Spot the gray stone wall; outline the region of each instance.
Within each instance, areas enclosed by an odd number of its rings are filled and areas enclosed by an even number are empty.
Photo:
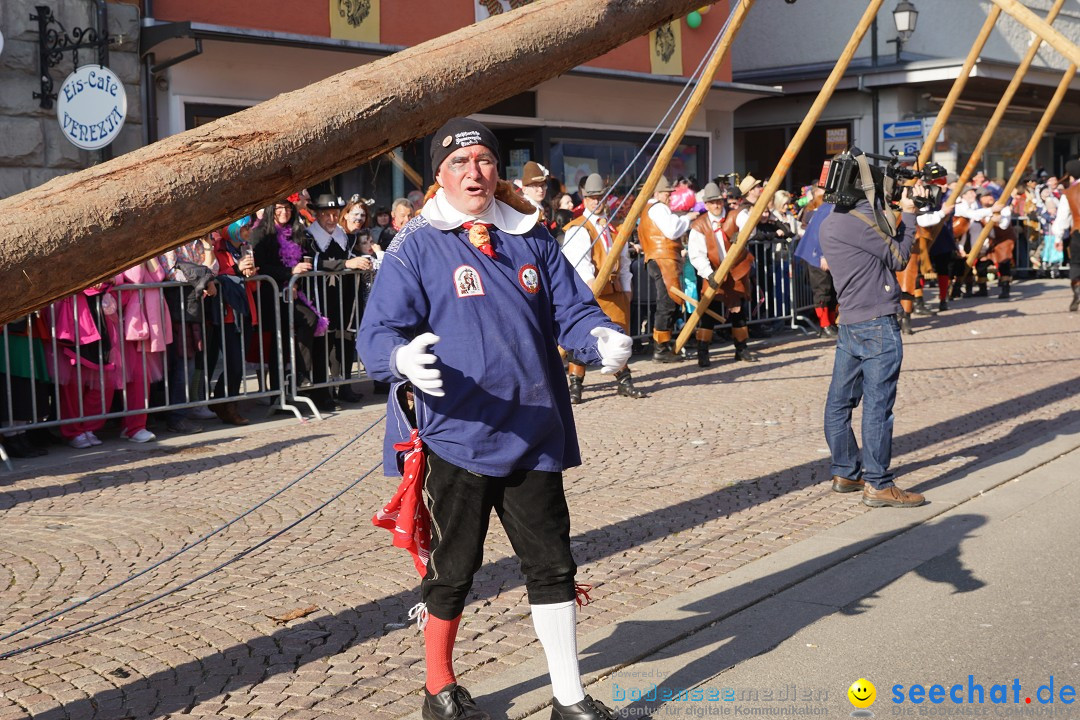
[[[96,27],[96,6],[91,0],[0,0],[0,29],[5,39],[0,55],[0,198],[7,197],[41,184],[55,177],[93,165],[99,161],[100,153],[80,150],[65,139],[56,118],[56,108],[43,110],[32,94],[39,90],[37,21],[30,20],[35,5],[49,5],[55,16],[69,32],[75,27]],[[127,96],[127,116],[121,133],[111,146],[114,157],[143,145],[141,76],[138,53],[139,9],[131,4],[108,3],[110,46],[109,68],[123,81]],[[71,54],[67,53],[63,61],[51,70],[55,92],[73,68]],[[98,62],[95,49],[79,52],[79,65]]]

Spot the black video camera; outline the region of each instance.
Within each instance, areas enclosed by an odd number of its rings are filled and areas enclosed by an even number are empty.
[[[902,181],[923,180],[927,190],[927,196],[911,196],[918,208],[937,207],[940,201],[942,188],[933,182],[947,175],[945,168],[936,163],[927,163],[921,170],[904,164],[915,163],[918,159],[908,156],[865,153],[853,145],[849,150],[837,155],[831,162],[824,185],[824,201],[844,207],[852,207],[860,200],[867,199],[871,189],[889,206],[896,206],[903,196],[907,186]],[[870,164],[869,159],[885,161],[884,166]],[[871,185],[864,182],[864,175],[869,176]]]

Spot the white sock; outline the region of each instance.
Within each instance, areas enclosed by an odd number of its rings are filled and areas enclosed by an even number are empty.
[[[532,619],[537,636],[543,646],[548,664],[553,696],[563,706],[579,703],[585,695],[580,676],[576,639],[576,601],[569,601],[562,603],[535,605],[531,606]]]

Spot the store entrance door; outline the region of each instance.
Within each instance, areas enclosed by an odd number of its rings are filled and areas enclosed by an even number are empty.
[[[511,181],[521,178],[523,168],[526,162],[531,160],[544,164],[541,140],[541,132],[539,128],[521,127],[514,128],[502,127],[493,127],[492,129],[500,145],[501,162],[500,177]]]

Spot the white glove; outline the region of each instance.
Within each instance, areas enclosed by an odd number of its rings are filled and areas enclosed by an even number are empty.
[[[590,334],[598,339],[597,348],[601,358],[602,370],[603,375],[617,372],[624,368],[632,352],[633,340],[629,336],[606,327],[597,327],[592,330]]]
[[[399,347],[394,356],[395,371],[409,380],[416,389],[432,396],[441,397],[445,394],[442,388],[441,371],[432,366],[437,360],[436,356],[427,350],[441,339],[431,331],[418,336],[406,345]]]

